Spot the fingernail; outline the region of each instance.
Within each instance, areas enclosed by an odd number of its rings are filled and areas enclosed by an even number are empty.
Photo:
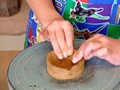
[[[63,59],[63,56],[60,54],[58,54],[58,58],[61,59]]]
[[[64,57],[65,58],[69,55],[65,52],[63,53]]]
[[[77,63],[77,58],[74,57],[72,61],[73,63]]]
[[[69,50],[68,52],[69,56],[71,56],[73,52],[71,51],[73,50]]]

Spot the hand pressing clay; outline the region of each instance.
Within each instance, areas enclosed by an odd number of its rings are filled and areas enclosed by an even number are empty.
[[[73,55],[70,56],[61,60],[58,59],[55,54],[54,51],[50,51],[52,52],[48,53],[46,60],[47,67],[47,71],[50,76],[56,79],[63,80],[67,80],[77,78],[81,76],[84,71],[84,67],[85,69],[84,64],[85,60],[83,59],[78,62],[79,63],[74,64],[72,63],[72,59]],[[74,54],[76,51],[77,50],[74,50]]]

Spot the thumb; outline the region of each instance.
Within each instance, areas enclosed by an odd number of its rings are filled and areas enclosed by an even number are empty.
[[[95,53],[95,57],[96,56],[100,58],[105,59],[107,55],[108,51],[108,49],[106,48],[103,48],[99,49],[93,53]]]

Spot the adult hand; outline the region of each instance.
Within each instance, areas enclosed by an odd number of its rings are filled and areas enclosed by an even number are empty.
[[[97,56],[98,57],[106,60],[112,64],[116,65],[120,65],[120,40],[110,38],[101,34],[98,34],[94,36],[84,42],[76,53],[75,53],[72,61],[74,62],[72,63],[76,63],[81,60],[82,57],[86,58],[84,59],[89,59],[94,56]]]

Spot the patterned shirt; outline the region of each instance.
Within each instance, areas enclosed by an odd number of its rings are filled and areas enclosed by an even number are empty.
[[[54,0],[54,5],[59,14],[66,20],[68,20],[73,26],[74,30],[74,34],[75,38],[80,39],[85,39],[85,40],[89,38],[95,34],[100,33],[108,36],[112,38],[119,39],[120,39],[120,0]],[[28,47],[42,41],[38,36],[39,36],[39,32],[43,31],[42,30],[42,26],[37,19],[32,10],[30,10],[28,21],[28,24],[27,28],[26,35],[25,47]]]

